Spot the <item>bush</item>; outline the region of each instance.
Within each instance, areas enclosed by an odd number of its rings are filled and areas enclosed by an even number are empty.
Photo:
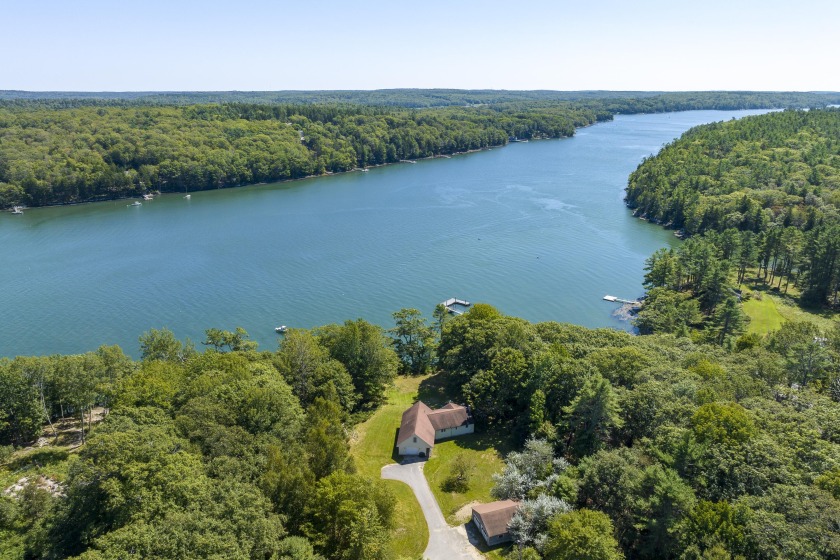
[[[441,488],[446,492],[453,492],[464,493],[469,491],[470,479],[475,466],[474,459],[460,452],[454,459],[449,475],[442,483]]]

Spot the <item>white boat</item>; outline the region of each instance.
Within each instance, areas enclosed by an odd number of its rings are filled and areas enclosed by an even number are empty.
[[[142,203],[138,201],[134,201],[132,204],[126,205],[130,207],[135,207],[142,206]]]
[[[143,197],[144,200],[148,201],[153,199],[153,195],[151,194],[144,194]]]
[[[18,215],[22,215],[23,213],[22,207],[18,206],[14,206],[11,213],[14,214]]]
[[[188,194],[184,196],[184,199],[189,199],[187,200],[191,199],[191,194]]]
[[[275,330],[276,333],[281,334],[286,333],[288,329],[286,325],[283,325],[276,327]]]

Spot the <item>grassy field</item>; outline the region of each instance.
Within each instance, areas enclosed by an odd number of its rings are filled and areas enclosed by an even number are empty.
[[[779,329],[785,320],[779,312],[773,298],[769,296],[761,295],[759,291],[748,300],[743,302],[743,310],[750,318],[750,322],[747,329],[747,333],[754,334],[764,335]]]
[[[797,292],[793,290],[786,295],[768,289],[763,283],[747,281],[742,286],[742,290],[745,295],[749,294],[750,298],[743,303],[743,310],[751,319],[747,332],[762,335],[768,334],[779,329],[785,321],[808,321],[815,324],[824,331],[834,327],[840,318],[837,313],[823,310],[811,310],[798,306],[793,296],[798,296]]]
[[[388,394],[388,400],[372,417],[357,426],[351,441],[351,451],[360,474],[379,479],[381,468],[385,465],[394,462],[394,449],[396,434],[400,424],[402,414],[417,398],[419,385],[428,377],[407,378],[399,377]],[[395,493],[397,500],[396,518],[397,522],[391,536],[392,550],[397,558],[415,558],[421,555],[427,545],[429,536],[426,522],[419,504],[409,486],[398,481],[386,480],[385,482]]]
[[[462,436],[436,443],[433,453],[424,468],[424,473],[448,523],[455,525],[463,523],[469,518],[455,515],[464,506],[473,502],[489,502],[494,500],[490,494],[493,484],[492,475],[501,471],[504,467],[502,456],[511,449],[510,435],[484,432]],[[447,491],[445,481],[450,475],[453,463],[458,455],[462,455],[471,467],[467,492]]]

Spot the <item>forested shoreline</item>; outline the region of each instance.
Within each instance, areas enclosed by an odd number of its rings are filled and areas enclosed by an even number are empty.
[[[535,559],[603,558],[760,559],[777,558],[832,559],[840,553],[840,327],[815,337],[791,323],[763,341],[727,349],[669,335],[635,336],[622,332],[554,323],[533,323],[503,315],[489,305],[477,304],[461,317],[436,312],[432,324],[410,308],[394,314],[398,326],[387,332],[360,319],[311,330],[291,330],[275,351],[258,349],[244,331],[207,330],[203,352],[165,330],[141,335],[142,359],[133,362],[116,346],[77,356],[21,357],[0,361],[0,444],[30,445],[40,434],[48,445],[23,451],[1,446],[0,478],[8,483],[27,475],[17,490],[0,497],[0,558],[99,558],[133,556],[167,558],[392,559],[388,538],[394,519],[394,496],[380,482],[357,474],[347,446],[355,424],[383,402],[384,392],[397,374],[421,375],[434,370],[452,400],[470,405],[480,431],[505,430],[522,446],[496,478],[494,496],[520,500],[524,506],[512,526],[524,557]],[[81,428],[81,446],[52,448],[50,425],[74,417]],[[91,414],[104,411],[104,420],[91,425]]]
[[[66,98],[56,94],[41,98],[10,92],[0,95],[0,208],[74,203],[136,196],[152,192],[186,192],[286,180],[504,145],[511,139],[555,138],[572,136],[576,128],[612,118],[615,113],[639,113],[699,109],[730,109],[817,106],[840,102],[840,94],[819,94],[728,92],[665,94],[641,94],[637,92],[469,92],[425,90],[388,90],[381,92],[310,92],[190,94],[126,95],[92,94]]]
[[[778,293],[796,290],[803,305],[838,308],[840,288],[840,109],[803,111],[791,110],[696,127],[641,164],[629,178],[626,201],[638,216],[681,231],[690,239],[677,249],[661,249],[648,260],[645,284],[650,293],[638,323],[645,332],[674,332],[705,322],[712,337],[722,344],[729,334],[743,332],[744,322],[738,303],[740,286],[750,274]]]

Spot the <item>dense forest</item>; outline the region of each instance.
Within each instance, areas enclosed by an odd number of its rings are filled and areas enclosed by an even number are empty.
[[[298,178],[503,145],[511,139],[552,138],[571,136],[576,128],[612,118],[614,114],[701,109],[733,109],[799,106],[820,106],[840,102],[840,95],[781,93],[716,93],[642,94],[635,92],[518,92],[435,90],[384,90],[377,92],[324,92],[140,94],[43,94],[7,93],[0,102],[0,208],[22,205],[37,206],[138,196],[150,192],[184,192]]]
[[[433,89],[382,89],[378,90],[263,91],[173,92],[45,92],[0,90],[0,101],[49,103],[53,106],[70,106],[77,103],[186,105],[209,103],[314,104],[346,104],[414,108],[479,105],[490,105],[520,102],[552,102],[561,101],[605,103],[613,107],[615,111],[636,112],[670,111],[696,109],[740,109],[778,107],[817,107],[840,103],[840,92],[725,92],[721,91],[689,92],[622,91],[483,90]]]
[[[667,335],[633,336],[628,333],[553,323],[532,324],[479,303],[461,317],[436,312],[432,326],[414,309],[395,313],[397,326],[387,333],[361,319],[308,331],[291,330],[276,351],[260,351],[244,331],[208,330],[203,352],[163,331],[152,330],[141,337],[142,358],[135,363],[114,346],[83,355],[0,360],[0,443],[9,446],[50,439],[49,423],[76,416],[86,441],[74,452],[53,457],[66,467],[54,478],[35,477],[0,498],[0,558],[167,558],[388,559],[388,531],[394,515],[394,496],[378,482],[356,474],[347,446],[352,426],[379,405],[394,375],[438,371],[452,399],[469,404],[481,430],[513,432],[524,447],[507,457],[505,470],[495,477],[494,496],[521,500],[522,506],[512,525],[523,558],[837,559],[840,552],[840,328],[818,335],[791,322],[768,338],[728,349]],[[6,446],[3,458],[10,473],[38,467]]]
[[[382,329],[360,320],[322,328],[316,333],[291,331],[277,352],[260,352],[244,331],[208,330],[204,353],[175,339],[171,332],[153,330],[141,336],[142,360],[133,363],[118,347],[105,347],[85,355],[0,359],[0,459],[0,464],[10,458],[11,445],[33,442],[47,425],[73,416],[82,427],[80,451],[69,456],[66,446],[8,466],[12,473],[53,461],[66,465],[60,486],[31,475],[17,491],[0,495],[0,558],[220,558],[314,560],[325,558],[384,558],[395,498],[377,481],[358,476],[348,453],[348,427],[353,416],[378,405],[397,370],[397,357]],[[91,430],[92,417],[104,412],[105,419]],[[45,430],[41,445],[50,443],[52,430]]]
[[[535,324],[503,315],[489,306],[477,305],[468,313],[446,324],[438,355],[443,376],[488,429],[518,430],[522,438],[530,438],[523,451],[509,455],[505,471],[496,478],[495,496],[523,501],[512,528],[520,544],[530,548],[521,558],[572,559],[657,558],[707,559],[840,558],[840,327],[815,339],[811,331],[791,322],[763,342],[730,351],[668,335],[645,336],[552,323]]]
[[[228,104],[173,107],[82,107],[70,109],[0,109],[0,206],[53,204],[132,196],[154,191],[184,192],[303,177],[506,144],[509,138],[560,137],[573,135],[575,128],[597,121],[595,112],[561,105],[501,110],[453,108],[417,111],[343,105],[270,105]]]
[[[671,309],[685,292],[699,297],[702,310],[708,317],[721,303],[733,308],[732,297],[738,295],[733,285],[742,283],[748,270],[755,271],[765,284],[785,293],[792,287],[800,291],[803,304],[837,307],[840,288],[840,109],[810,110],[791,110],[696,127],[641,164],[630,178],[625,201],[639,216],[681,231],[692,238],[679,249],[658,251],[648,262],[647,287],[658,289],[650,294]],[[692,310],[685,307],[686,317],[695,315]]]

